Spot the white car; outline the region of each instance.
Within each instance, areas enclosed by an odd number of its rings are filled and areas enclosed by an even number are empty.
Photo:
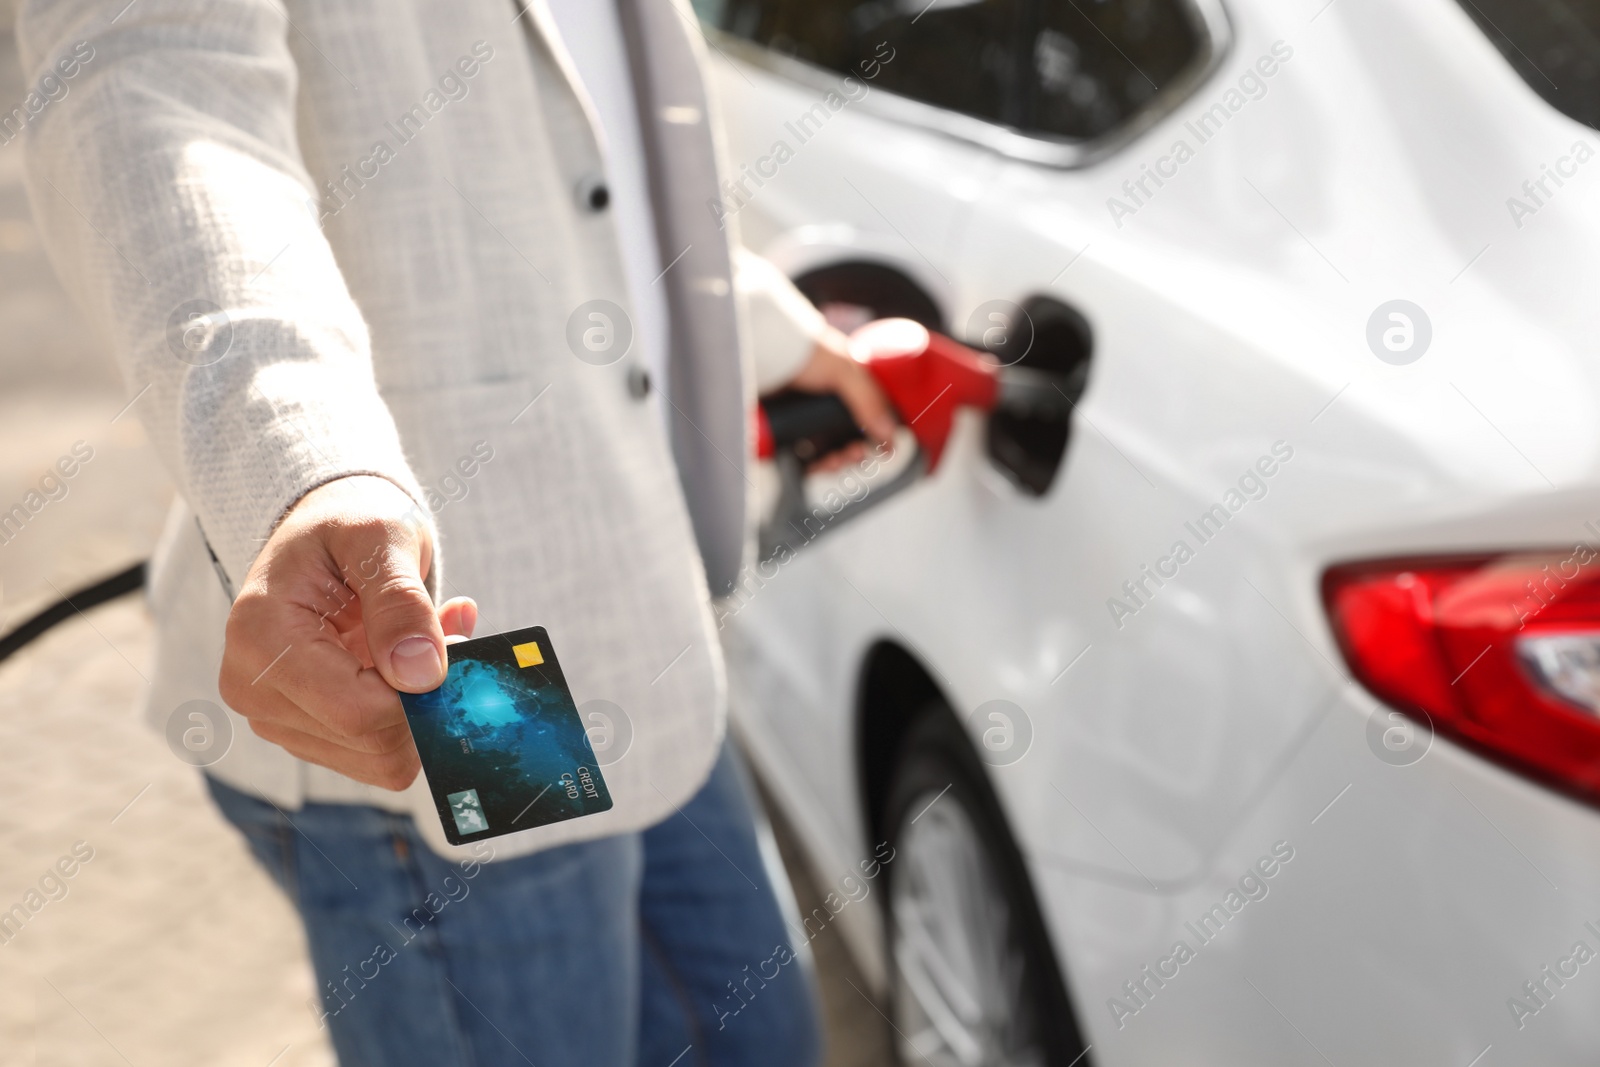
[[[1581,0],[701,0],[733,176],[708,205],[844,324],[905,315],[1049,376],[1074,403],[1070,424],[966,410],[932,473],[808,480],[808,531],[751,573],[724,617],[738,728],[833,896],[807,928],[836,922],[888,999],[905,1063],[1162,1065],[1592,1064],[1600,1053],[1600,237],[1600,3]]]

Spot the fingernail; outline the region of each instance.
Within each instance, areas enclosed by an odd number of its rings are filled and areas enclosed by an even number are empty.
[[[396,645],[391,656],[392,668],[397,679],[404,685],[410,687],[432,686],[437,683],[441,672],[441,662],[437,648],[431,640],[425,637],[413,636],[403,640]]]

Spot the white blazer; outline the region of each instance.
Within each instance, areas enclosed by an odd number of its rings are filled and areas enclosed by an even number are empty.
[[[748,414],[756,386],[778,384],[805,360],[821,320],[773,269],[731,250],[705,203],[716,196],[713,114],[705,108],[692,15],[679,0],[632,0],[651,12],[650,42],[673,62],[651,64],[662,111],[641,121],[671,124],[671,143],[710,162],[656,207],[694,240],[670,313],[699,340],[672,362],[676,396],[694,398],[692,431],[711,445],[687,461],[630,383],[637,352],[605,366],[578,358],[568,336],[575,311],[594,299],[629,305],[613,218],[590,195],[607,170],[599,136],[541,0],[526,8],[512,0],[31,0],[18,17],[19,46],[32,80],[80,62],[27,130],[28,190],[56,267],[116,351],[130,398],[181,494],[154,562],[151,593],[159,640],[148,711],[158,726],[189,699],[215,701],[228,599],[281,515],[309,489],[343,475],[374,472],[406,488],[437,527],[436,594],[476,597],[482,634],[537,624],[548,626],[576,700],[605,699],[624,710],[634,735],[626,756],[604,769],[615,802],[610,812],[494,840],[497,858],[646,826],[668,815],[701,785],[725,730],[725,680],[706,584],[731,582],[743,546]],[[310,799],[373,803],[412,813],[436,850],[449,855],[423,782],[391,795],[293,759],[231,714],[232,747],[209,773],[289,809]]]

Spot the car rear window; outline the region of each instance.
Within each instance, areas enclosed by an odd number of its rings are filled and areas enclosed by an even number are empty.
[[[1600,130],[1600,0],[1460,0],[1461,6],[1493,42],[1521,77],[1551,105],[1573,119]]]

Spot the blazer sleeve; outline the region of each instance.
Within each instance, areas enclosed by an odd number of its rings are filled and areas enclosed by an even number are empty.
[[[743,300],[753,351],[757,394],[765,394],[780,388],[801,371],[828,325],[822,315],[773,263],[737,244],[734,250],[735,285]]]
[[[237,587],[280,517],[305,493],[335,478],[364,473],[386,477],[422,502],[392,418],[375,385],[369,334],[320,228],[295,130],[297,72],[286,42],[292,30],[281,3],[267,0],[28,0],[18,14],[17,33],[23,68],[42,103],[24,130],[27,190],[54,266],[112,347],[132,403],[230,582]],[[427,508],[419,503],[417,518],[432,527]]]

